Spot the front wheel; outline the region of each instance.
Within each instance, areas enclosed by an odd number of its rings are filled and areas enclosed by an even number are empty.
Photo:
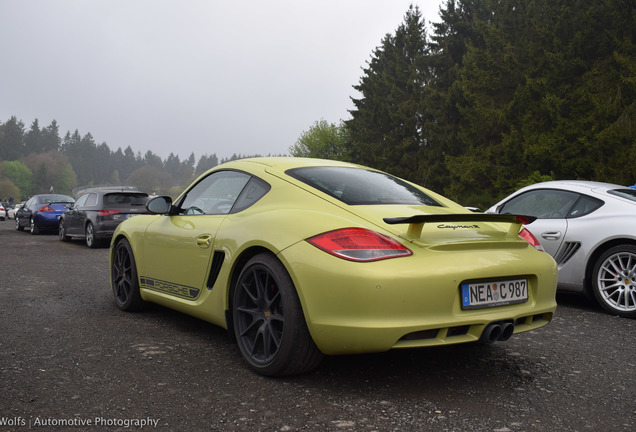
[[[241,272],[234,290],[232,306],[234,331],[239,348],[250,368],[260,374],[268,376],[283,376],[307,372],[317,367],[323,356],[314,343],[307,328],[301,306],[292,281],[283,265],[272,254],[264,253],[251,258]]]
[[[145,304],[140,294],[136,265],[131,246],[127,240],[123,239],[116,244],[113,254],[111,269],[111,284],[113,291],[115,304],[120,309],[126,311],[135,311],[143,309]]]
[[[598,260],[593,271],[592,287],[595,298],[606,311],[612,314],[629,318],[636,318],[636,246],[630,245],[620,245],[607,250]]]
[[[24,229],[23,225],[22,227],[21,225],[18,218],[16,216],[15,223],[15,227],[17,231],[23,231]]]

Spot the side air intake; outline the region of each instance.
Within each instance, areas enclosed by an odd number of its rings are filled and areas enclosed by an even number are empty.
[[[557,262],[558,266],[562,266],[570,260],[574,256],[581,246],[581,242],[566,242],[562,248],[560,253],[557,256],[555,260]]]
[[[223,264],[224,259],[225,255],[225,252],[216,250],[213,255],[211,267],[207,285],[208,290],[212,289],[217,279]]]

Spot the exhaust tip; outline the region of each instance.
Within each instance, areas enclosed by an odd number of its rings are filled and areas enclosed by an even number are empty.
[[[484,329],[480,338],[481,342],[489,343],[493,343],[497,341],[506,341],[510,339],[514,332],[514,324],[511,322],[495,322],[487,325]]]
[[[492,324],[487,325],[481,335],[480,341],[488,343],[492,343],[496,341],[500,338],[502,332],[501,325],[494,323],[490,323]]]
[[[514,324],[510,323],[511,322],[506,322],[501,325],[502,330],[501,332],[500,339],[501,341],[505,341],[509,340],[512,336],[514,332]]]

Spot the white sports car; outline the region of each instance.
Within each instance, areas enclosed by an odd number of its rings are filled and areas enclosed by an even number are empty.
[[[555,258],[559,268],[558,290],[583,292],[596,299],[604,309],[613,314],[625,317],[636,318],[636,189],[613,184],[584,181],[554,181],[535,184],[521,189],[491,207],[485,213],[520,214],[537,217],[536,221],[526,227],[539,241],[545,250]]]
[[[11,209],[7,210],[7,218],[10,219],[15,219],[15,214],[19,209],[21,207],[24,205],[24,202],[21,202],[21,203],[14,205]]]

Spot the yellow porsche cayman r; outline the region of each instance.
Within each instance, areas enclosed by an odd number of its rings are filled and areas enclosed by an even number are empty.
[[[111,284],[116,305],[127,312],[142,309],[147,302],[157,303],[227,328],[250,368],[263,375],[278,376],[305,372],[317,367],[323,355],[352,354],[470,342],[506,340],[514,334],[535,329],[550,323],[556,307],[555,296],[557,273],[555,262],[522,225],[532,221],[521,216],[476,214],[425,188],[378,171],[358,165],[326,160],[289,158],[250,158],[222,164],[201,176],[173,202],[169,197],[154,197],[147,206],[152,215],[138,215],[120,224],[113,236],[110,253]]]

